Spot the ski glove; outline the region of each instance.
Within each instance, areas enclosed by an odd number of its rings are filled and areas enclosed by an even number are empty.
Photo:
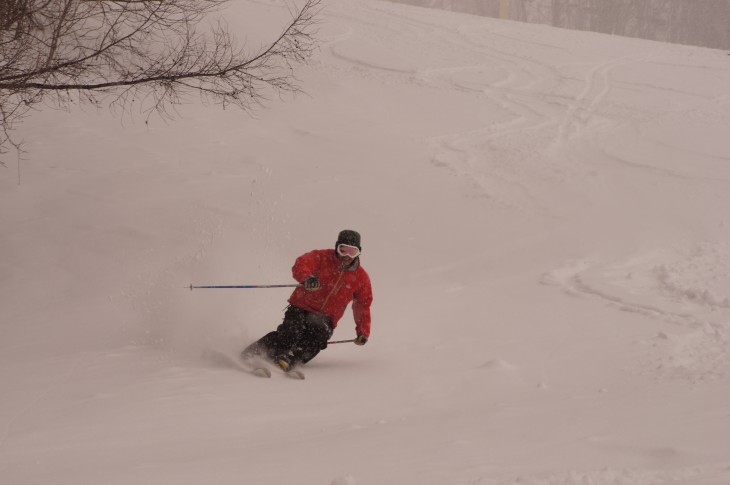
[[[315,291],[320,289],[321,288],[321,284],[318,280],[316,276],[313,275],[304,280],[303,285],[304,289],[308,291]]]
[[[361,346],[366,344],[368,340],[368,337],[364,335],[358,335],[356,339],[354,341],[355,344]]]

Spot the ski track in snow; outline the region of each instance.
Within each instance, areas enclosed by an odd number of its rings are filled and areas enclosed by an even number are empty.
[[[387,84],[398,82],[428,89],[475,93],[486,117],[484,124],[465,131],[438,135],[424,141],[433,148],[432,165],[462,179],[475,196],[501,207],[550,215],[544,199],[529,182],[580,180],[591,170],[590,158],[652,170],[656,168],[600,148],[594,153],[585,153],[585,147],[595,138],[599,147],[625,136],[626,130],[618,131],[624,118],[609,115],[613,107],[608,98],[616,88],[626,89],[623,78],[616,79],[616,71],[630,71],[633,66],[644,66],[659,62],[660,49],[630,56],[613,57],[612,51],[605,52],[606,59],[587,60],[573,59],[575,52],[568,48],[517,38],[458,24],[449,28],[422,20],[404,19],[404,33],[358,15],[340,15],[336,17],[377,30],[381,34],[375,42],[382,45],[384,56],[365,59],[341,46],[352,36],[352,31],[329,39],[328,48],[334,57],[351,65],[358,75],[365,75]],[[393,70],[385,50],[388,42],[407,42],[416,58],[428,56],[429,64],[438,64],[447,58],[449,66]],[[557,65],[541,61],[539,55],[525,53],[514,45],[533,44],[536,49],[563,56],[565,64]],[[634,123],[636,131],[654,115],[650,114]],[[662,90],[657,86],[647,86],[651,90]],[[494,157],[485,157],[485,153],[493,153]],[[433,41],[448,38],[449,42]]]
[[[485,122],[468,130],[436,135],[425,140],[432,153],[431,165],[463,181],[471,194],[498,208],[559,219],[560,207],[550,207],[540,189],[545,183],[579,185],[583,180],[593,184],[595,166],[618,167],[641,171],[641,177],[667,178],[728,188],[722,178],[700,175],[695,166],[669,163],[657,166],[624,149],[626,143],[661,145],[669,142],[645,135],[667,117],[667,107],[681,113],[683,107],[672,98],[682,89],[649,84],[640,88],[661,98],[644,113],[632,113],[632,107],[615,104],[612,96],[618,90],[633,89],[625,74],[661,63],[662,50],[651,45],[629,56],[604,52],[605,58],[591,56],[572,58],[576,51],[565,48],[564,64],[553,65],[520,53],[509,44],[529,42],[524,38],[505,38],[508,43],[499,43],[499,33],[481,31],[461,25],[445,30],[443,26],[407,18],[408,36],[418,38],[420,48],[434,58],[449,58],[448,65],[400,71],[362,59],[333,47],[337,57],[385,83],[410,83],[420,88],[477,94],[476,102],[481,104]],[[670,329],[637,343],[646,355],[630,371],[653,379],[679,381],[691,386],[730,380],[730,284],[723,278],[730,273],[730,247],[710,241],[694,250],[654,248],[632,259],[615,261],[581,260],[544,274],[541,283],[557,287],[569,294],[670,324]],[[727,476],[730,466],[723,464],[664,470],[607,468],[594,471],[571,471],[499,481],[481,477],[463,483],[513,485],[640,485],[682,483],[717,483],[715,476]],[[503,370],[515,367],[498,359],[487,362],[482,368]],[[534,42],[535,48],[561,54],[560,47]],[[702,159],[718,158],[709,151],[691,154]],[[388,30],[384,37],[397,38],[400,31]],[[449,43],[433,43],[432,38],[449,38]],[[353,16],[347,19],[353,22],[366,22]],[[711,279],[719,284],[710,289]],[[702,115],[712,117],[712,110]]]
[[[703,181],[682,168],[658,168],[606,148],[627,135],[625,127],[626,110],[611,105],[611,93],[628,85],[622,76],[637,66],[660,64],[661,49],[652,49],[629,56],[613,57],[608,51],[604,60],[568,60],[557,67],[541,62],[538,57],[527,57],[509,44],[500,44],[494,32],[483,33],[462,25],[446,30],[440,25],[407,18],[408,35],[421,41],[434,59],[445,44],[433,43],[432,37],[450,38],[449,51],[442,55],[453,65],[412,71],[401,71],[343,54],[331,45],[338,59],[347,61],[386,82],[395,75],[403,82],[415,84],[424,88],[478,93],[485,112],[499,111],[502,117],[468,131],[439,135],[426,140],[433,152],[432,165],[468,182],[475,195],[496,206],[553,216],[529,180],[578,181],[591,177],[591,160],[634,167],[660,176]],[[647,266],[645,261],[612,262],[584,261],[550,272],[541,279],[543,283],[557,286],[569,294],[596,299],[622,310],[669,322],[678,327],[678,334],[663,333],[644,343],[650,349],[646,368],[638,371],[693,383],[730,377],[727,334],[730,323],[730,293],[718,293],[703,286],[709,276],[705,273],[690,274],[695,270],[714,269],[716,279],[726,272],[730,254],[727,247],[707,245],[686,258]],[[641,126],[655,126],[664,114],[658,107],[657,113],[648,112],[635,120],[632,130],[643,133]],[[681,89],[646,84],[642,89],[658,93],[668,100]],[[378,24],[354,16],[347,19],[378,29]],[[399,38],[401,31],[390,29],[382,32],[387,39]],[[535,48],[561,52],[556,46],[534,42]],[[547,157],[534,155],[539,145],[547,146]],[[516,148],[509,140],[519,135],[524,147]],[[623,281],[617,281],[617,272],[631,273]],[[484,153],[495,152],[495,159],[484,159]],[[529,42],[511,37],[508,42]],[[714,184],[723,180],[705,179]]]

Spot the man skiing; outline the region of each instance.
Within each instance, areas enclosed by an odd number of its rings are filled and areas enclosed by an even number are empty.
[[[347,306],[351,301],[356,328],[356,345],[364,345],[370,336],[372,292],[369,276],[360,263],[361,241],[360,234],[352,230],[344,230],[339,233],[334,249],[313,250],[297,258],[292,269],[293,278],[300,283],[289,298],[283,321],[277,328],[249,346],[242,353],[242,358],[247,361],[259,355],[273,362],[287,373],[299,365],[307,363],[326,347],[338,322],[344,313]]]

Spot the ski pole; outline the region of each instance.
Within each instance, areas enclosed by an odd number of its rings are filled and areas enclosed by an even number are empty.
[[[215,286],[193,286],[192,284],[188,287],[191,291],[194,289],[243,289],[266,288],[274,288],[295,287],[302,286],[299,284],[269,285],[237,285]]]
[[[334,344],[347,343],[351,343],[355,342],[356,339],[351,339],[349,340],[330,341],[326,343],[328,344]]]

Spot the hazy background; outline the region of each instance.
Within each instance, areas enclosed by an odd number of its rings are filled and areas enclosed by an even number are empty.
[[[394,2],[519,21],[552,25],[557,27],[598,32],[661,41],[725,49],[730,48],[730,2],[726,0],[490,0],[389,0]]]
[[[237,109],[218,110],[194,99],[178,108],[176,122],[121,120],[97,108],[34,111],[18,131],[28,151],[19,181],[11,161],[0,173],[0,485],[729,485],[730,481],[730,58],[725,51],[550,27],[372,0],[326,0],[317,29],[321,44],[310,64],[295,71],[306,94],[272,99],[252,117]],[[281,322],[288,290],[188,290],[188,284],[274,284],[291,282],[291,264],[306,250],[333,246],[338,231],[348,226],[363,234],[363,263],[374,282],[373,331],[367,346],[332,345],[305,367],[306,381],[249,376],[210,354],[234,354]],[[233,32],[245,34],[247,46],[277,35],[289,13],[283,1],[238,0],[222,13]],[[355,337],[349,309],[333,336],[337,340]]]

